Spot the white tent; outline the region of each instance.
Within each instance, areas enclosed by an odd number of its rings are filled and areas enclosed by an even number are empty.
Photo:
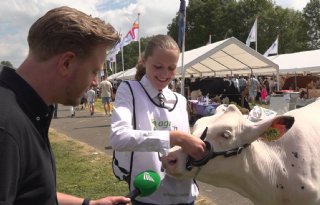
[[[318,50],[307,51],[288,54],[283,54],[275,56],[268,57],[270,60],[279,65],[279,69],[280,73],[302,73],[306,72],[315,73],[320,73],[320,49]]]
[[[191,50],[184,53],[184,65],[186,76],[223,76],[237,74],[243,75],[256,74],[275,74],[278,76],[279,69],[278,65],[273,62],[235,38],[232,37],[227,39]],[[182,74],[181,69],[182,71],[181,61],[182,59],[180,54],[177,71],[178,76]]]
[[[135,77],[136,71],[136,67],[134,67],[125,71],[116,77],[119,79],[126,80],[133,80]]]
[[[115,73],[113,74],[108,77],[109,80],[118,79],[121,74],[125,72],[126,71],[121,71],[117,73]]]
[[[201,76],[223,76],[237,74],[250,75],[251,73],[256,74],[276,74],[278,77],[279,66],[273,62],[235,38],[232,37],[227,39],[191,50],[184,53],[184,67],[186,70],[186,76],[194,75],[194,77]],[[135,74],[136,70],[132,68],[124,72],[122,71],[109,77],[111,79],[119,78],[122,79],[133,79]],[[180,53],[180,58],[179,58],[176,77],[181,77],[182,71],[181,73],[182,68],[181,63],[182,58]]]

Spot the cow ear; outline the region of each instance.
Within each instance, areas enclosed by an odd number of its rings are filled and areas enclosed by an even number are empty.
[[[288,116],[280,116],[282,117],[278,117],[274,118],[271,124],[272,125],[268,127],[262,135],[262,139],[263,138],[269,141],[273,141],[277,140],[283,136],[292,126],[294,123],[294,117]]]

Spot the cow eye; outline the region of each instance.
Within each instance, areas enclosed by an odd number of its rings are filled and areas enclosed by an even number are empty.
[[[227,139],[231,138],[232,135],[230,131],[228,130],[227,130],[223,132],[222,135],[223,138]]]

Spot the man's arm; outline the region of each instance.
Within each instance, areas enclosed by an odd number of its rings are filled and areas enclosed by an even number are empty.
[[[86,204],[84,202],[84,198],[81,198],[74,196],[62,193],[57,192],[57,196],[59,205],[100,205],[111,205],[121,203],[125,203],[128,205],[130,201],[130,199],[125,197],[119,196],[115,196],[107,197],[95,200],[91,200]]]

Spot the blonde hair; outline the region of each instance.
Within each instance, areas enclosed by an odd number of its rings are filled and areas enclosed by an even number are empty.
[[[170,36],[168,35],[156,35],[151,38],[146,47],[145,50],[142,55],[142,57],[145,61],[150,55],[151,57],[155,48],[166,49],[175,49],[179,50],[179,47],[175,40]],[[136,70],[135,79],[139,81],[140,81],[143,76],[144,76],[146,72],[146,68],[144,66],[142,62],[142,59],[139,59],[138,63],[136,66],[137,72]]]
[[[76,9],[64,6],[50,10],[43,16],[36,21],[30,28],[28,36],[28,41],[30,52],[39,60],[46,60],[57,54],[68,51],[72,51],[81,58],[85,58],[86,56],[90,56],[91,53],[97,45],[105,45],[108,47],[112,47],[119,38],[118,34],[112,26],[108,23],[106,23],[98,18],[94,18]]]

